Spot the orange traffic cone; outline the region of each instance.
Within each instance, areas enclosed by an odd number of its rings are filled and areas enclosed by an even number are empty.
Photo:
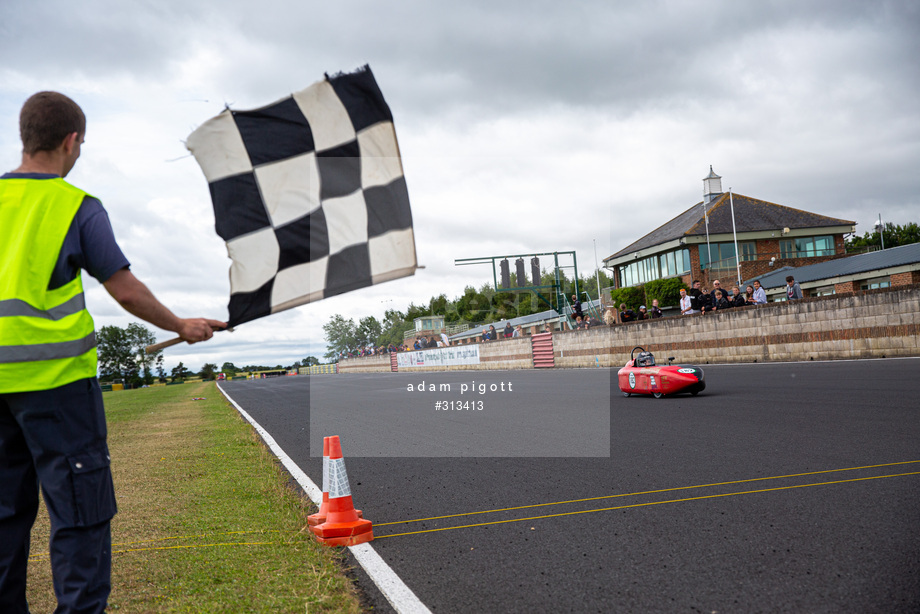
[[[328,502],[324,522],[309,528],[324,544],[332,546],[350,546],[368,542],[373,539],[372,522],[360,517],[354,507],[341,448],[339,436],[328,437],[328,471],[323,473],[328,479],[324,478],[324,492],[328,486]]]
[[[322,500],[317,513],[308,516],[308,525],[311,527],[316,526],[325,522],[329,503],[329,443],[330,437],[324,437],[323,446],[323,466],[322,489]],[[362,510],[355,510],[359,518],[363,517]]]

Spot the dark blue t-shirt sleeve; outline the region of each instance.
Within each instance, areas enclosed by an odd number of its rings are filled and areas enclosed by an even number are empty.
[[[86,195],[66,235],[48,288],[53,289],[62,286],[75,278],[79,269],[84,269],[102,284],[119,270],[131,265],[117,244],[107,213],[98,199]]]

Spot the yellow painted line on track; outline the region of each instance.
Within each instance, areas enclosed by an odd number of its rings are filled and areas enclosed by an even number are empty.
[[[863,466],[783,475],[688,486],[610,495],[579,499],[528,505],[462,513],[409,520],[380,523],[375,523],[375,527],[435,520],[525,509],[617,498],[703,488],[770,480],[775,480],[796,477],[892,466],[920,463],[920,460],[914,460]]]
[[[375,536],[375,540],[398,536],[402,536],[443,531],[476,527],[559,517],[598,512],[682,502],[733,496],[796,489],[817,486],[847,483],[913,475],[920,475],[920,471],[905,473],[867,477],[799,485],[770,488],[730,493],[725,493],[662,501],[650,502],[587,510],[568,512],[516,519],[511,519],[457,526],[431,529],[379,536]]]

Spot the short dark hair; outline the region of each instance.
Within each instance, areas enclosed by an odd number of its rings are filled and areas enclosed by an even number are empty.
[[[57,92],[43,91],[33,95],[24,103],[20,115],[20,132],[24,153],[32,155],[40,151],[50,151],[59,147],[67,136],[75,132],[81,135],[85,133],[86,120],[82,109],[70,98]]]
[[[699,280],[693,280],[691,285],[696,285],[694,284],[700,283]]]
[[[786,280],[787,282],[794,281],[794,277],[791,275],[790,275],[786,277]]]

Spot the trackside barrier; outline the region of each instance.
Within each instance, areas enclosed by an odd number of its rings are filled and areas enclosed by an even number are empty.
[[[396,352],[390,352],[390,358],[391,372],[398,372],[398,360]]]
[[[373,541],[372,522],[359,517],[353,503],[339,437],[331,435],[328,439],[329,447],[328,471],[324,473],[324,489],[328,487],[328,505],[324,522],[315,526],[309,528],[323,544],[331,546],[352,546]]]
[[[301,375],[306,374],[334,374],[338,373],[338,365],[334,363],[327,364],[315,365],[308,367],[302,367],[298,370]]]
[[[547,332],[533,335],[531,338],[532,346],[532,358],[534,368],[552,368],[555,366],[554,361],[554,353],[552,333]]]

